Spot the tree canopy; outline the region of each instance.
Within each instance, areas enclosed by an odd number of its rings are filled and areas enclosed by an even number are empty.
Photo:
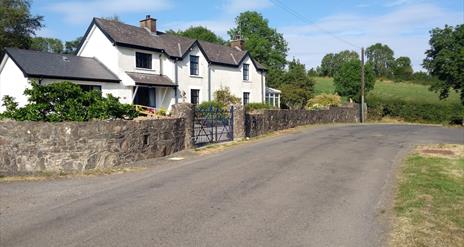
[[[361,78],[361,62],[358,60],[353,60],[343,64],[340,69],[335,75],[334,78],[335,92],[341,96],[345,96],[353,99],[354,101],[359,102],[361,97],[360,98]],[[365,67],[365,91],[366,93],[370,91],[374,88],[375,82],[375,74],[373,69],[371,65],[367,64]]]
[[[372,64],[374,72],[376,77],[386,77],[390,78],[393,74],[394,64],[395,64],[394,53],[392,49],[386,44],[377,43],[372,45],[366,49],[367,63]]]
[[[393,73],[394,75],[395,80],[408,80],[412,79],[413,71],[414,73],[411,63],[411,59],[408,57],[402,56],[404,57],[400,57],[395,60],[394,69]]]
[[[58,39],[54,38],[53,38],[34,37],[33,39],[32,37],[32,43],[30,49],[35,50],[47,52],[58,53],[63,53],[64,49],[64,47],[62,41]]]
[[[231,40],[235,39],[238,35],[245,40],[245,49],[249,51],[253,57],[256,60],[269,68],[283,69],[287,63],[286,59],[288,50],[288,45],[283,36],[283,34],[279,33],[275,28],[271,28],[267,19],[264,18],[260,13],[253,11],[247,11],[240,14],[235,20],[236,26],[228,31]]]
[[[26,49],[30,48],[32,41],[31,37],[43,26],[43,17],[32,15],[30,11],[31,0],[2,0],[0,3],[0,57],[3,57],[4,48],[9,47],[13,47]]]
[[[320,69],[323,76],[334,76],[336,72],[340,69],[343,64],[352,60],[359,60],[359,54],[354,51],[345,50],[335,54],[331,53],[330,53],[324,56],[321,62],[321,67]]]
[[[426,52],[426,57],[423,62],[423,66],[429,71],[432,76],[436,76],[441,81],[437,81],[432,85],[431,89],[440,93],[440,99],[447,98],[451,89],[460,92],[461,103],[464,105],[464,35],[464,25],[457,25],[456,27],[446,26],[442,29],[438,28],[434,29],[430,32],[431,36],[429,43],[431,47]]]
[[[171,30],[166,31],[166,33],[174,34],[193,39],[201,40],[222,45],[226,43],[220,36],[216,34],[212,31],[205,27],[201,26],[192,26],[187,29],[182,31],[182,30],[175,31],[171,29]]]
[[[282,97],[281,102],[284,107],[292,109],[300,109],[304,108],[308,100],[313,96],[314,88],[314,81],[307,73],[304,64],[301,64],[299,60],[293,59],[293,61],[289,62],[288,70],[283,74],[282,79],[285,83],[281,84],[279,88],[282,92]]]

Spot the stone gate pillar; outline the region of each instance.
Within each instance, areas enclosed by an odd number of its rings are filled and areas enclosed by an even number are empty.
[[[234,140],[240,140],[244,138],[245,136],[245,110],[243,105],[239,104],[235,105],[233,105],[234,113],[233,111],[234,116],[233,121],[233,126]]]
[[[194,136],[193,120],[194,116],[194,105],[189,103],[179,103],[172,106],[171,115],[171,116],[179,118],[184,118],[185,120],[185,139],[184,141],[185,145],[185,149],[189,149],[194,148],[193,138]]]

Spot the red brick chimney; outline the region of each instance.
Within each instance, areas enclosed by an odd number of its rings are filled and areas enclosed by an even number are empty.
[[[242,51],[245,50],[245,42],[241,37],[241,36],[237,34],[235,38],[235,39],[230,41],[230,46],[233,48],[235,48]]]
[[[146,18],[140,21],[140,27],[145,28],[151,32],[152,33],[156,34],[157,29],[156,24],[156,22],[157,20],[153,18],[152,19],[150,15],[147,15]]]

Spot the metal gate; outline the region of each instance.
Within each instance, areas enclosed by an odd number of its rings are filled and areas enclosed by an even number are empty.
[[[233,116],[234,110],[232,105],[229,109],[224,109],[212,106],[206,109],[195,107],[194,112],[193,126],[194,132],[193,140],[196,146],[199,146],[211,143],[215,143],[233,140]]]

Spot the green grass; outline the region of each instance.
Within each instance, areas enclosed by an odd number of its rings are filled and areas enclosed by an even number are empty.
[[[403,165],[399,179],[399,186],[396,194],[395,203],[395,222],[392,234],[392,246],[461,246],[464,242],[464,160],[463,154],[452,157],[437,156],[435,157],[418,152],[409,156]],[[464,150],[464,145],[459,145],[455,150]],[[442,148],[432,148],[436,150],[446,150],[446,146]]]
[[[402,82],[382,81],[377,81],[374,90],[368,93],[377,96],[384,99],[400,99],[404,101],[422,103],[441,104],[445,105],[450,104],[455,104],[460,102],[458,94],[453,91],[448,99],[444,100],[439,100],[438,94],[434,92],[428,90],[428,86],[416,84]],[[315,90],[316,94],[327,93],[334,93],[334,87],[332,78],[321,77],[317,77],[316,79]]]

